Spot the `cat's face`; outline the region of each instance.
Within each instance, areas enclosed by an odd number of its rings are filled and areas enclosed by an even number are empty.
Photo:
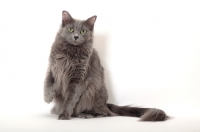
[[[92,39],[93,30],[95,21],[96,20],[96,16],[91,17],[84,21],[76,20],[72,18],[68,12],[64,11],[63,10],[62,19],[62,31],[61,36],[70,44],[72,44],[76,46],[80,45]]]

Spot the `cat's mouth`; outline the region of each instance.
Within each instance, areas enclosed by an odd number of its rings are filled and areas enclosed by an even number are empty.
[[[76,41],[73,41],[73,45],[78,46],[76,45],[80,45],[81,44]]]
[[[80,46],[81,44],[77,42],[74,41],[68,44],[75,46]]]
[[[87,42],[80,43],[76,41],[74,41],[70,43],[68,41],[67,43],[74,46],[80,46],[86,43]]]
[[[68,45],[69,44],[74,46],[78,46],[80,44],[76,41],[66,41]]]

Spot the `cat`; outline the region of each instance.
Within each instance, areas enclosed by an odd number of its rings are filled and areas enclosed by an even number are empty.
[[[53,114],[57,114],[59,120],[68,120],[73,117],[90,118],[94,117],[117,116],[122,116],[141,117],[141,121],[163,121],[169,118],[168,117],[163,110],[151,108],[130,107],[126,106],[119,106],[112,104],[107,104],[108,96],[104,79],[104,70],[100,62],[100,59],[97,52],[93,47],[93,34],[94,26],[97,16],[93,16],[85,20],[79,20],[73,19],[67,11],[62,11],[62,23],[60,28],[56,36],[55,41],[52,45],[49,60],[49,66],[47,69],[46,77],[44,83],[44,98],[45,102],[49,103],[53,101],[55,102],[55,106],[52,108],[51,113]]]

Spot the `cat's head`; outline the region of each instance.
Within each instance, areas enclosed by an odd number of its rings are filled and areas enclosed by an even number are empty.
[[[89,18],[86,20],[76,20],[72,18],[70,14],[66,11],[63,11],[62,14],[62,24],[61,37],[65,39],[68,42],[66,43],[72,44],[76,46],[80,45],[86,42],[91,40],[93,35],[93,30],[94,26],[97,16],[93,16]]]

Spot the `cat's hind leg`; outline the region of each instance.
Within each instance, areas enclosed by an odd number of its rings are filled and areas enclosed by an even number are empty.
[[[98,114],[91,111],[85,111],[81,113],[77,116],[80,118],[86,118],[84,119],[92,118],[105,117],[108,115],[104,114]]]
[[[79,114],[78,117],[81,118],[94,118],[96,116],[92,115],[94,114],[88,113],[83,112]]]
[[[96,93],[94,99],[94,103],[95,101],[93,108],[91,109],[95,112],[94,113],[107,116],[116,116],[118,115],[114,113],[109,110],[106,103],[108,96],[107,98],[107,93],[105,89],[105,86],[102,86]]]
[[[118,115],[114,113],[109,110],[106,106],[101,106],[103,107],[97,107],[93,109],[94,111],[94,113],[98,114],[96,115],[101,115],[105,117],[108,116],[116,116]]]

